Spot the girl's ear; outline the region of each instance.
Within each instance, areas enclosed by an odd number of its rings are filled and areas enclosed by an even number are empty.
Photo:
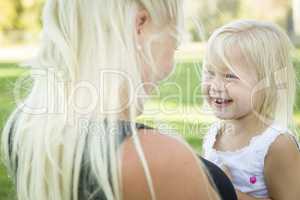
[[[139,36],[144,31],[146,26],[149,24],[150,20],[150,16],[147,10],[143,9],[140,9],[137,14],[136,19],[136,31]]]

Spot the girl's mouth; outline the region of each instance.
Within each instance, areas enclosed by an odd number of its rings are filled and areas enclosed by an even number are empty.
[[[233,101],[232,99],[216,98],[211,98],[211,101],[215,107],[222,108],[229,106]]]

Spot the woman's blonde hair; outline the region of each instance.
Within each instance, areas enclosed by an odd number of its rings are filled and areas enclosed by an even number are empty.
[[[141,67],[140,48],[137,40],[135,16],[141,7],[147,10],[154,24],[163,27],[170,22],[175,22],[178,27],[182,24],[182,0],[55,0],[47,0],[43,14],[43,26],[40,49],[37,57],[30,63],[33,82],[32,90],[25,100],[19,103],[17,108],[11,115],[3,131],[2,142],[6,161],[16,184],[18,200],[77,200],[78,196],[80,173],[84,163],[89,162],[91,172],[108,200],[115,200],[122,199],[121,191],[120,160],[117,148],[121,137],[118,131],[118,121],[121,106],[126,107],[130,117],[129,121],[133,121],[136,117],[142,102],[145,92],[142,86]],[[141,158],[152,197],[155,198],[150,176],[137,135],[133,122],[132,124],[134,143]],[[151,55],[150,44],[146,44],[144,57],[150,64],[154,63]],[[157,66],[150,65],[154,70]]]
[[[291,56],[293,47],[288,37],[283,30],[273,23],[251,20],[239,20],[228,24],[216,30],[209,39],[207,46],[207,52],[204,61],[204,68],[209,65],[213,65],[214,67],[218,67],[215,61],[218,60],[225,64],[231,71],[236,72],[232,65],[231,59],[234,49],[239,49],[246,64],[245,68],[253,68],[259,83],[255,87],[252,96],[258,92],[263,93],[263,103],[253,112],[265,123],[272,123],[274,121],[284,127],[294,128],[293,117],[293,111],[296,87],[296,78]]]

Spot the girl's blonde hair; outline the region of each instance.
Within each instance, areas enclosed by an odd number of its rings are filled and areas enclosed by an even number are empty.
[[[117,147],[120,141],[119,126],[116,122],[119,118],[120,106],[125,105],[132,121],[136,118],[138,110],[143,103],[140,97],[144,97],[145,92],[142,86],[143,81],[141,76],[142,56],[154,70],[158,68],[153,63],[150,47],[151,43],[144,45],[145,53],[141,53],[135,29],[136,24],[135,17],[139,9],[143,8],[147,10],[154,24],[163,27],[174,21],[177,29],[182,23],[182,0],[48,0],[45,5],[43,15],[42,43],[37,58],[30,63],[33,82],[32,90],[25,100],[19,103],[17,108],[10,117],[3,131],[2,138],[5,159],[16,183],[18,200],[77,200],[80,174],[82,163],[90,162],[91,172],[108,200],[115,200],[122,199],[121,190],[120,161]],[[131,123],[135,145],[140,156],[145,172],[152,197],[155,197],[148,168],[133,123]]]
[[[234,49],[238,49],[241,53],[246,64],[245,68],[253,68],[259,83],[255,87],[253,93],[260,92],[263,94],[263,101],[261,106],[253,111],[263,122],[268,124],[274,122],[278,123],[282,126],[288,128],[295,128],[293,121],[293,110],[296,87],[296,78],[291,56],[293,47],[288,37],[281,28],[271,23],[252,20],[239,20],[228,24],[220,28],[214,32],[208,42],[207,49],[207,53],[204,60],[204,67],[210,65],[217,67],[219,66],[213,63],[217,60],[223,63],[233,72],[237,71],[232,66],[231,57]]]

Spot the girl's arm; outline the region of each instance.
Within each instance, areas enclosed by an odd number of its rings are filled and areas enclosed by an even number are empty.
[[[241,191],[236,190],[237,196],[238,196],[238,200],[272,200],[268,198],[256,198],[249,195],[245,193],[239,192]]]
[[[265,174],[267,187],[270,195],[273,200],[300,200],[300,192],[299,188],[300,184],[300,154],[299,150],[295,144],[289,136],[285,135],[280,135],[271,146],[265,161],[265,166],[264,170]]]

